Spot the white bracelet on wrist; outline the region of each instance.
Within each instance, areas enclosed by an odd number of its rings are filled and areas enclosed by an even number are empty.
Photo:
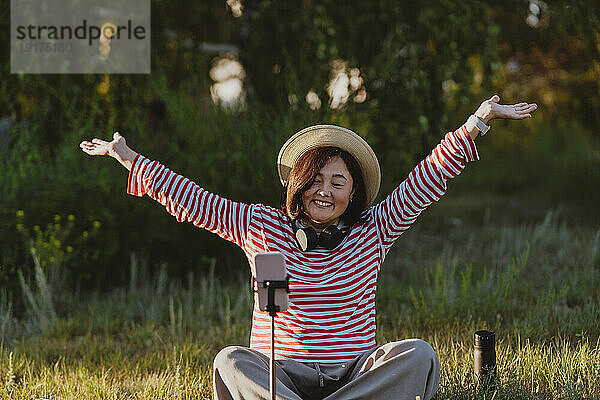
[[[468,119],[466,124],[467,128],[470,132],[473,128],[479,129],[480,135],[485,135],[490,128],[490,126],[485,124],[480,118],[475,115],[471,115]]]

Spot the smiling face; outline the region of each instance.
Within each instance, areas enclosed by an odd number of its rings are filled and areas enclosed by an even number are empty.
[[[350,153],[334,146],[325,146],[309,149],[296,160],[281,193],[281,210],[292,220],[297,220],[305,226],[311,226],[319,231],[330,225],[337,224],[341,218],[347,225],[352,226],[362,218],[362,214],[367,205],[366,192],[360,167],[357,161]]]
[[[353,179],[344,161],[338,156],[330,159],[319,171],[309,188],[302,193],[302,201],[304,212],[308,218],[308,223],[318,230],[323,229],[331,225],[337,225],[340,217],[346,210],[354,193],[353,186]]]

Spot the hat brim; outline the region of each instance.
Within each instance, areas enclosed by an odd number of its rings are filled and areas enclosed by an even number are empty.
[[[285,185],[295,162],[307,151],[317,147],[334,146],[346,151],[354,157],[361,168],[365,185],[367,201],[369,205],[375,201],[380,187],[381,179],[381,173],[378,160],[373,150],[364,139],[354,132],[348,129],[333,125],[315,125],[303,129],[289,138],[280,150],[277,160],[277,168],[282,185]]]

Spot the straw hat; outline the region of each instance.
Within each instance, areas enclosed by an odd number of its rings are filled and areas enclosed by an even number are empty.
[[[305,152],[317,147],[332,146],[338,147],[350,153],[357,161],[362,171],[366,192],[367,204],[373,204],[379,190],[381,179],[381,173],[378,160],[374,152],[367,142],[354,132],[348,129],[333,125],[315,125],[303,129],[290,137],[282,147],[277,158],[277,166],[281,183],[285,185],[294,164]]]

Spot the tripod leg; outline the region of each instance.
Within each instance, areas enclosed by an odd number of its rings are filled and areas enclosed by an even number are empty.
[[[275,328],[274,321],[274,317],[272,314],[271,319],[271,347],[270,370],[270,387],[271,399],[274,400],[276,399],[276,381],[275,350],[274,332]]]

